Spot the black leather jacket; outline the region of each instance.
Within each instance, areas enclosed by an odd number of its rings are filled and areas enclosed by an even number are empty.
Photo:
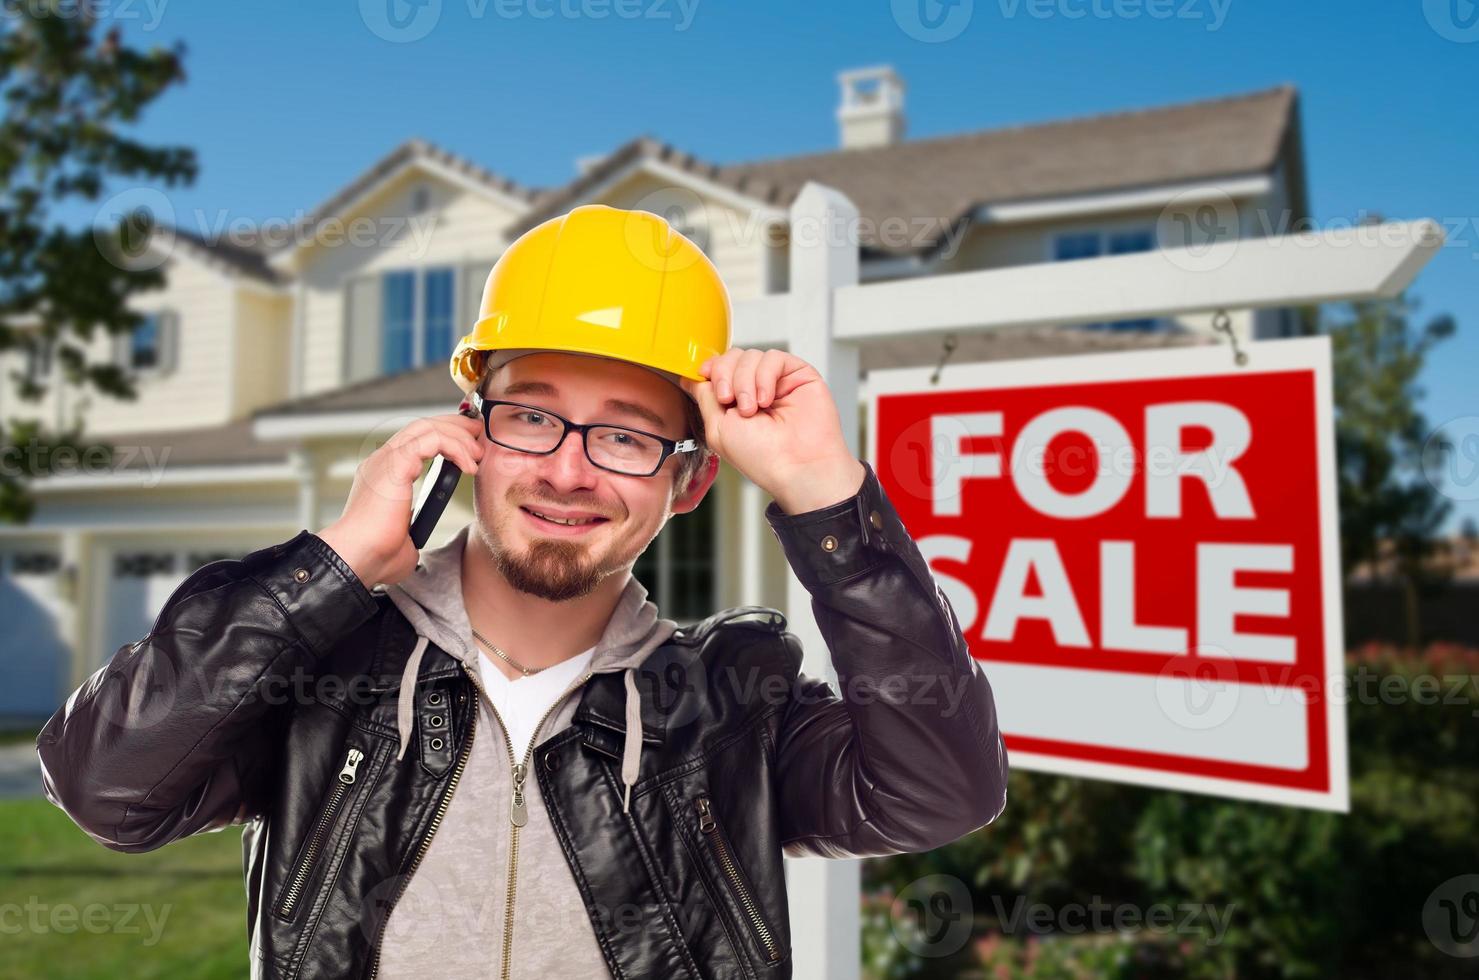
[[[790,977],[790,938],[782,855],[865,856],[933,849],[994,820],[1004,809],[1007,766],[990,686],[969,656],[957,619],[869,466],[859,493],[832,506],[789,517],[771,503],[765,514],[811,601],[838,676],[838,688],[799,673],[802,650],[779,612],[763,607],[733,607],[679,632],[649,657],[640,674],[643,749],[629,814],[622,814],[618,773],[624,729],[622,675],[598,674],[584,688],[572,725],[541,742],[534,755],[535,776],[614,977]],[[305,530],[285,543],[199,568],[173,592],[147,636],[117,651],[52,717],[37,738],[47,796],[94,839],[114,850],[142,853],[194,834],[242,824],[254,978],[373,977],[384,919],[438,825],[470,746],[477,699],[461,662],[432,646],[421,663],[410,764],[392,764],[397,746],[396,693],[414,632],[381,589],[369,590],[322,539]],[[369,746],[350,783],[340,780],[350,736]],[[295,911],[279,914],[289,894]]]

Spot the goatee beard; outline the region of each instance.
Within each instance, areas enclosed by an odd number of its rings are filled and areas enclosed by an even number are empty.
[[[545,600],[558,602],[581,598],[592,593],[605,576],[584,558],[585,546],[555,541],[539,541],[530,545],[526,554],[518,555],[500,547],[493,548],[493,563],[513,588]]]

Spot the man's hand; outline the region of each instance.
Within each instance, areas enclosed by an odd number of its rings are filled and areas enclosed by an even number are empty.
[[[414,569],[420,556],[410,537],[414,484],[428,460],[440,454],[467,473],[476,474],[485,449],[482,420],[455,413],[418,419],[405,426],[359,464],[342,516],[317,534],[355,571],[367,589],[380,583],[393,584],[407,577]]]
[[[707,381],[680,380],[683,389],[696,399],[703,417],[709,449],[735,466],[746,478],[770,494],[787,515],[818,509],[855,495],[867,473],[846,443],[834,398],[816,370],[805,361],[785,351],[732,348],[699,366]]]

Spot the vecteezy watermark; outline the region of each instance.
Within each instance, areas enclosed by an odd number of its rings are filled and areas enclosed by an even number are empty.
[[[973,13],[973,0],[890,0],[893,18],[903,32],[913,39],[928,43],[938,43],[951,40],[959,36],[971,21]]]
[[[1472,43],[1479,40],[1479,3],[1474,0],[1423,0],[1423,14],[1431,28],[1442,38],[1459,43]]]
[[[362,248],[397,247],[412,261],[426,255],[441,216],[435,209],[409,214],[362,215],[346,219],[337,215],[320,216],[300,210],[290,215],[255,220],[220,209],[213,211],[197,208],[184,215],[179,214],[168,196],[154,187],[135,187],[115,193],[94,213],[93,234],[97,248],[112,265],[134,271],[157,268],[171,258],[182,244],[195,243],[207,247],[225,246],[265,254],[291,247]]]
[[[756,248],[781,249],[788,246],[856,249],[861,246],[897,251],[921,251],[927,248],[940,262],[952,259],[960,248],[969,223],[950,216],[919,214],[872,214],[848,217],[831,212],[820,218],[806,216],[785,221],[756,209],[737,210],[712,206],[689,189],[669,186],[650,192],[634,203],[630,210],[653,213],[665,219],[671,226],[707,252],[717,237],[747,249]],[[641,261],[668,263],[671,253],[648,240],[649,225],[633,221],[627,244]]]
[[[1422,918],[1424,929],[1430,941],[1443,953],[1458,958],[1471,958],[1479,956],[1479,874],[1467,874],[1448,879],[1435,889],[1424,904]]]
[[[1424,445],[1421,460],[1424,476],[1440,494],[1454,501],[1471,501],[1479,499],[1479,416],[1470,415],[1448,420],[1431,433]]]
[[[499,19],[512,20],[527,18],[534,20],[604,20],[612,17],[627,20],[673,21],[673,31],[685,31],[691,26],[700,0],[463,0],[469,18],[480,20],[491,14]],[[425,38],[441,21],[444,0],[359,0],[361,21],[377,36],[393,43],[408,43]]]
[[[73,934],[80,931],[92,934],[143,935],[142,945],[150,948],[159,942],[166,922],[173,908],[172,904],[157,906],[146,903],[88,904],[48,903],[33,895],[23,903],[13,902],[0,903],[0,935],[11,936],[23,934]]]
[[[1003,19],[1012,19],[1022,14],[1040,20],[1058,18],[1072,21],[1087,18],[1101,20],[1137,20],[1141,19],[1164,20],[1204,21],[1206,32],[1218,31],[1225,23],[1231,0],[997,0]]]
[[[1435,247],[1471,249],[1472,256],[1479,260],[1479,236],[1471,239],[1470,232],[1479,233],[1479,217],[1465,216],[1413,221],[1382,221],[1379,215],[1361,209],[1352,216],[1336,216],[1318,221],[1309,215],[1297,215],[1291,210],[1241,206],[1223,188],[1182,192],[1171,199],[1161,210],[1155,225],[1155,244],[1165,259],[1180,269],[1196,272],[1213,271],[1229,263],[1241,245],[1255,240],[1273,248],[1372,248]]]
[[[127,23],[130,28],[137,28],[147,32],[157,29],[162,19],[168,0],[3,0],[0,4],[0,19],[27,17],[33,19],[83,19],[95,23],[107,22]]]
[[[0,447],[0,475],[10,478],[107,476],[128,478],[127,485],[148,488],[158,486],[173,447],[114,445],[109,450],[97,445],[78,449],[65,445],[53,446],[32,441]]]
[[[1009,904],[999,896],[992,896],[992,906],[1002,930],[1006,935],[1078,935],[1086,933],[1123,933],[1143,931],[1200,940],[1209,947],[1221,944],[1236,908],[1235,902],[1220,906],[1209,903],[1155,903],[1143,907],[1129,903],[1110,903],[1094,895],[1088,903],[1069,902],[1058,905],[1030,901],[1019,895]]]

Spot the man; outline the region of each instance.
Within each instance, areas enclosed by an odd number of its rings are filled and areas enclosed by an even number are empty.
[[[193,833],[243,824],[253,977],[789,977],[789,930],[782,855],[859,856],[932,849],[993,820],[1005,806],[1006,763],[989,682],[969,654],[952,610],[868,466],[848,451],[832,396],[813,367],[787,352],[731,348],[728,293],[704,254],[655,215],[590,205],[540,225],[512,244],[490,274],[477,323],[451,360],[472,411],[413,421],[360,465],[342,516],[322,531],[197,571],[171,595],[149,635],[117,652],[52,718],[38,739],[48,797],[94,838],[117,851],[147,851]],[[739,606],[685,629],[659,615],[630,569],[672,515],[694,510],[714,481],[721,457],[774,498],[765,516],[812,601],[842,692],[799,673],[801,647],[777,610]],[[475,518],[446,544],[419,555],[409,539],[411,485],[435,454],[475,475]]]

